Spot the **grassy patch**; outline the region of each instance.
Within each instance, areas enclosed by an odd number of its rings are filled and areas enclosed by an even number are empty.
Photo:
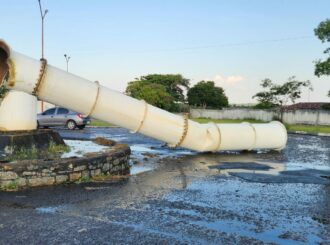
[[[4,186],[0,186],[0,190],[5,191],[13,191],[18,190],[18,184],[15,180],[13,181],[12,181],[8,184]]]
[[[66,145],[58,145],[51,141],[47,149],[48,150],[42,150],[38,149],[34,144],[31,148],[21,148],[17,150],[12,154],[7,155],[4,159],[4,160],[9,161],[29,160],[45,158],[55,158],[60,157],[62,153],[70,151],[70,147]]]
[[[51,154],[55,154],[60,153],[68,152],[70,151],[70,147],[67,145],[58,145],[53,142],[50,142],[47,152]]]
[[[24,160],[37,159],[38,157],[38,149],[33,145],[31,149],[28,149],[22,148],[14,152],[16,153],[13,154],[8,156],[6,160],[12,161],[17,160]]]
[[[330,133],[330,126],[326,126],[312,125],[290,125],[286,124],[287,130],[290,131],[300,131],[310,133]]]
[[[299,131],[309,133],[330,133],[330,126],[309,125],[297,125],[285,124],[286,127],[288,131]],[[239,123],[243,122],[258,123],[267,123],[264,121],[252,119],[242,119],[244,120],[238,119],[219,119],[199,118],[195,118],[191,120],[201,123],[205,123],[214,122],[219,124],[224,123]]]
[[[78,184],[83,183],[90,182],[91,180],[92,179],[88,176],[82,176],[80,179],[75,182],[76,183]]]
[[[91,124],[90,125],[90,126],[105,127],[116,127],[116,125],[102,121],[96,120],[92,120]]]
[[[200,118],[194,118],[190,120],[192,120],[199,123],[207,123],[211,122],[218,123],[239,123],[243,122],[258,123],[265,123],[265,121],[252,119],[243,119],[245,120],[237,119],[218,119]]]

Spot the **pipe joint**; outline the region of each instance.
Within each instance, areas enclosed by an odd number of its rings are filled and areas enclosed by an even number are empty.
[[[2,40],[0,40],[0,85],[3,85],[7,83],[10,79],[10,64],[9,60],[10,56],[10,49],[8,45]]]

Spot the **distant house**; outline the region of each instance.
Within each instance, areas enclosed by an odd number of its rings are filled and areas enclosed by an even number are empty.
[[[301,109],[314,110],[322,109],[322,106],[327,104],[329,103],[321,102],[301,102],[299,103],[293,104],[288,106],[284,106],[284,110],[297,110]]]

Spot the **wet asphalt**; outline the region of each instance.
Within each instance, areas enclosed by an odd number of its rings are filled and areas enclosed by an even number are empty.
[[[322,137],[298,135],[289,135],[287,147],[281,152],[244,152],[198,153],[183,149],[168,149],[163,143],[138,134],[130,134],[127,130],[119,128],[87,128],[81,131],[58,130],[63,137],[74,139],[88,139],[100,136],[129,144],[132,150],[132,175],[121,178],[108,178],[97,182],[38,188],[16,192],[0,192],[0,244],[330,244],[330,137]]]

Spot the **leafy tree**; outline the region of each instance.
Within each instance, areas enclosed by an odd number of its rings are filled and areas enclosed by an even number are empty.
[[[148,103],[165,110],[171,110],[174,106],[174,101],[172,96],[167,92],[165,87],[162,84],[145,83],[142,81],[134,81],[129,83],[126,89],[126,94],[135,98],[144,100]]]
[[[323,75],[330,75],[330,46],[323,53],[329,55],[329,57],[326,59],[322,61],[323,60],[317,60],[315,66],[315,75],[319,77]],[[315,34],[322,42],[322,43],[326,42],[330,42],[330,19],[326,19],[326,20],[321,22],[318,26],[318,27],[314,29]],[[328,91],[328,95],[330,98],[330,91]]]
[[[201,81],[188,90],[187,96],[189,105],[199,106],[206,107],[210,107],[220,109],[223,107],[228,106],[228,99],[222,87],[216,87],[213,81]]]
[[[294,77],[289,77],[287,82],[283,83],[282,85],[274,84],[270,79],[266,79],[262,80],[261,85],[263,87],[264,91],[259,92],[251,98],[257,98],[259,103],[256,107],[263,108],[269,108],[277,106],[281,107],[285,105],[289,102],[294,103],[296,99],[301,98],[302,88],[306,87],[312,90],[312,87],[310,81],[299,81]]]
[[[184,78],[182,75],[178,74],[151,74],[144,76],[139,77],[141,78],[134,80],[136,81],[140,81],[145,84],[147,83],[150,84],[159,84],[165,87],[166,91],[172,96],[175,102],[184,102],[185,98],[184,93],[184,89],[188,89],[189,87],[189,79]]]
[[[315,35],[323,42],[321,43],[330,42],[330,19],[326,19],[326,20],[321,22],[314,30]],[[323,75],[330,75],[330,47],[328,47],[323,53],[329,56],[324,61],[320,60],[316,61],[315,68],[315,75],[319,77]]]
[[[273,83],[270,79],[266,78],[267,79],[262,80],[260,84],[264,91],[259,92],[253,96],[253,98],[257,98],[258,102],[259,102],[255,107],[259,109],[267,109],[272,108],[276,106],[275,102],[276,100],[275,95],[271,88],[275,85]]]

